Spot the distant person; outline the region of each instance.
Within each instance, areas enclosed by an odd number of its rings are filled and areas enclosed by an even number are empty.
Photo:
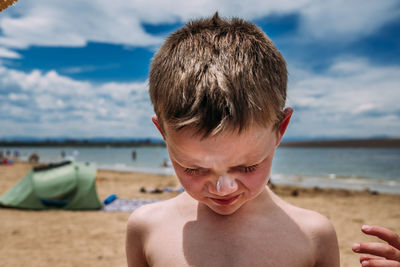
[[[8,150],[7,149],[6,154],[3,160],[3,164],[5,164],[10,165],[14,163],[14,158],[10,150]]]
[[[62,160],[63,159],[66,157],[66,154],[64,150],[62,150],[60,155]]]
[[[161,166],[165,168],[167,168],[172,166],[171,162],[167,159],[164,159]]]
[[[149,79],[150,96],[156,113],[152,120],[164,138],[177,177],[185,191],[173,199],[143,206],[132,213],[127,224],[126,253],[129,266],[302,266],[339,267],[339,251],[335,231],[328,219],[316,212],[293,206],[275,195],[266,185],[269,179],[275,150],[283,137],[291,117],[293,110],[285,107],[287,79],[287,73],[285,60],[270,39],[254,24],[239,19],[225,20],[216,14],[211,18],[190,22],[168,37],[153,59]]]
[[[375,236],[388,243],[369,242],[359,243],[355,243],[352,247],[353,251],[357,253],[370,254],[368,255],[364,255],[360,257],[360,262],[362,266],[373,267],[371,266],[400,267],[400,239],[399,235],[392,231],[384,227],[376,226],[364,225],[361,229],[365,234]]]
[[[131,154],[132,160],[136,160],[137,156],[137,154],[135,150],[133,150]]]
[[[35,152],[36,153],[31,154],[28,159],[29,163],[33,163],[34,164],[39,163],[39,158],[40,160],[39,154]]]
[[[2,149],[1,151],[0,149],[0,164],[1,164],[5,163],[3,162],[5,159],[3,153]]]
[[[13,152],[13,155],[15,159],[18,159],[20,156],[20,151],[17,149],[16,148]]]
[[[13,158],[12,155],[11,150],[6,150],[6,154],[5,157],[7,162],[5,163],[9,164],[13,162]]]

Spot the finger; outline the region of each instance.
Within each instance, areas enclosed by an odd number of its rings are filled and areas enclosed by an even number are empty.
[[[386,228],[378,226],[363,225],[361,229],[366,234],[375,236],[387,242],[392,246],[398,249],[400,249],[400,238],[398,234]]]
[[[369,261],[364,261],[360,264],[364,267],[400,267],[400,262],[396,261],[388,260],[367,260]]]
[[[357,243],[352,246],[353,251],[359,253],[371,254],[371,255],[383,257],[390,260],[395,260],[400,261],[400,250],[397,249],[387,244],[381,243],[370,242],[368,243]]]
[[[382,260],[386,258],[379,257],[368,255],[362,255],[360,258],[360,263],[364,262],[362,261],[375,260]]]

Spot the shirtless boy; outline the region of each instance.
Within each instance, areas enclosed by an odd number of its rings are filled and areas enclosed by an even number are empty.
[[[262,266],[304,267],[317,266],[339,266],[339,256],[336,234],[330,222],[324,217],[316,212],[295,207],[276,196],[266,185],[269,180],[274,153],[281,140],[294,110],[285,107],[287,76],[285,61],[270,39],[255,25],[239,19],[225,20],[215,14],[212,18],[194,21],[169,36],[154,58],[151,67],[149,83],[151,98],[156,114],[152,119],[165,140],[172,164],[185,192],[172,199],[144,206],[133,212],[128,221],[126,248],[128,266],[205,266],[209,267]]]

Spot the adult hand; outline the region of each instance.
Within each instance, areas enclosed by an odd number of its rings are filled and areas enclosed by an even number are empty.
[[[383,227],[378,226],[374,226],[364,225],[361,229],[365,234],[375,236],[382,240],[388,242],[386,243],[370,242],[353,244],[352,249],[355,253],[360,253],[371,254],[369,255],[364,255],[360,257],[360,262],[362,266],[393,267],[400,267],[400,239],[399,235],[388,229]]]

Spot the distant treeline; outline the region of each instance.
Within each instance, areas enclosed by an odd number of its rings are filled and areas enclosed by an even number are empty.
[[[40,147],[44,146],[49,147],[124,147],[165,147],[165,142],[160,139],[153,139],[149,138],[147,139],[117,140],[119,139],[111,140],[107,139],[103,140],[79,139],[53,140],[54,139],[38,140],[0,140],[0,147]],[[321,140],[299,141],[285,141],[280,144],[281,147],[306,147],[310,148],[325,147],[342,147],[355,148],[359,147],[372,148],[400,148],[400,138],[383,138],[381,139],[360,139],[338,140]]]
[[[119,147],[161,147],[166,145],[163,140],[148,139],[120,140],[100,140],[80,139],[56,140],[48,139],[46,140],[35,140],[31,141],[23,140],[0,140],[0,146],[5,147],[62,147]]]
[[[383,138],[381,139],[361,139],[339,140],[326,140],[304,141],[290,141],[282,142],[280,146],[283,147],[301,147],[316,148],[321,147],[327,148],[325,147],[334,148],[338,147],[357,148],[400,148],[400,138]]]

